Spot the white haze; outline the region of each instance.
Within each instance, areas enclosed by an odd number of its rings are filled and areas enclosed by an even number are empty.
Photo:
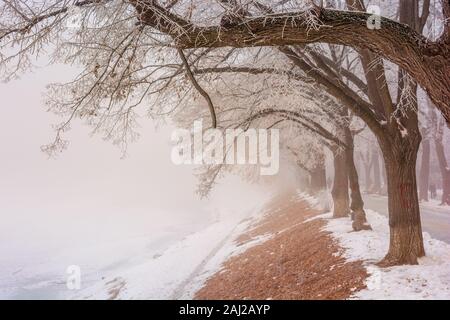
[[[169,230],[181,237],[204,227],[219,215],[232,211],[249,209],[268,197],[267,188],[248,184],[237,178],[228,178],[214,190],[209,200],[200,200],[194,193],[197,182],[190,166],[175,166],[170,160],[170,129],[166,127],[156,131],[154,123],[147,119],[141,119],[140,140],[129,146],[127,158],[122,159],[118,148],[96,136],[90,137],[88,127],[78,122],[67,135],[70,140],[69,148],[56,159],[50,159],[40,151],[40,146],[50,141],[53,136],[51,125],[61,120],[46,111],[42,100],[48,82],[69,80],[75,71],[66,66],[47,66],[10,83],[0,85],[1,104],[0,111],[0,272],[0,287],[13,274],[25,268],[30,268],[59,254],[71,257],[71,253],[107,241],[118,242],[135,237],[158,237],[162,231]],[[115,253],[95,252],[94,257]],[[79,256],[74,254],[71,262]],[[284,185],[290,184],[284,179]]]

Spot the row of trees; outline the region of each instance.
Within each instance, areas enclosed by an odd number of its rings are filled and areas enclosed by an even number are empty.
[[[434,109],[426,102],[422,116],[422,138],[423,136],[422,146],[421,163],[418,174],[420,178],[419,183],[419,196],[420,200],[427,201],[429,200],[429,189],[433,192],[437,187],[437,182],[439,182],[442,189],[441,205],[450,205],[450,171],[446,153],[445,144],[448,148],[448,141],[446,144],[445,133],[445,122],[437,116]],[[439,177],[432,177],[430,182],[431,167],[436,161],[439,168]],[[435,157],[431,157],[434,152]],[[431,159],[435,160],[432,163]]]
[[[6,80],[29,68],[35,56],[51,50],[54,60],[83,66],[82,72],[70,83],[52,85],[49,90],[48,108],[65,119],[57,126],[55,140],[44,149],[48,152],[61,151],[66,145],[63,135],[74,118],[82,118],[97,131],[124,147],[137,136],[136,121],[142,107],[153,117],[171,119],[186,126],[199,118],[209,119],[211,127],[240,127],[247,130],[253,126],[282,128],[282,141],[286,155],[310,173],[313,190],[325,182],[323,146],[329,149],[334,159],[334,182],[332,191],[335,217],[352,213],[355,230],[368,229],[355,164],[355,136],[368,129],[378,142],[383,158],[388,193],[390,237],[389,251],[379,265],[413,264],[424,255],[416,177],[416,160],[422,137],[420,127],[423,102],[428,98],[448,125],[450,121],[450,0],[387,0],[382,3],[382,18],[366,13],[369,4],[381,4],[376,1],[351,0],[339,1],[285,0],[281,1],[257,0],[80,0],[38,1],[2,0],[0,14],[1,70]],[[200,180],[200,193],[206,194],[219,176],[227,171],[242,170],[234,167],[213,166],[205,168]],[[379,28],[367,27],[371,19],[379,19]],[[449,171],[443,161],[442,169]]]
[[[448,134],[446,137],[446,127],[443,117],[438,120],[438,116],[433,108],[429,108],[429,100],[425,100],[419,109],[420,123],[420,127],[422,138],[421,148],[419,150],[418,165],[416,169],[418,178],[419,196],[419,201],[429,201],[431,196],[435,199],[439,198],[441,205],[448,205],[450,196],[447,153],[448,155]],[[362,173],[361,177],[364,191],[370,194],[375,194],[386,195],[386,177],[382,157],[380,160],[380,151],[372,134],[367,129],[358,138],[356,142],[358,146],[356,157],[358,161],[358,171]],[[442,194],[438,194],[439,189],[442,190]]]

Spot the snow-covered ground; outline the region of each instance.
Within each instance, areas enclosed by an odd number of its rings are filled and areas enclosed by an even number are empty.
[[[195,293],[199,289],[210,274],[214,273],[227,258],[235,252],[243,248],[236,248],[233,240],[247,227],[249,222],[262,213],[262,207],[257,206],[248,210],[229,212],[231,211],[222,212],[217,220],[202,230],[191,234],[172,244],[166,249],[156,253],[148,250],[148,248],[140,253],[139,257],[111,270],[103,270],[103,276],[69,297],[71,299],[191,299]]]
[[[263,209],[273,193],[255,193],[245,207],[242,201],[233,204],[227,200],[208,208],[194,220],[178,220],[170,225],[158,225],[146,234],[128,233],[116,239],[104,239],[94,242],[60,246],[60,251],[50,247],[47,253],[26,248],[30,251],[19,252],[9,243],[0,243],[2,255],[0,281],[0,298],[9,299],[191,299],[209,276],[219,271],[223,262],[233,255],[242,252],[251,246],[265,241],[269,236],[255,239],[245,245],[237,246],[233,240],[246,229],[250,222],[261,218],[265,213]],[[419,265],[378,268],[375,263],[382,259],[387,250],[389,242],[389,231],[387,218],[373,210],[367,210],[367,217],[374,231],[352,232],[350,218],[331,219],[331,213],[326,213],[313,218],[327,219],[325,230],[330,232],[343,249],[343,254],[349,261],[363,260],[370,276],[367,280],[367,289],[355,293],[351,298],[358,299],[450,299],[450,245],[430,237],[428,233],[423,233],[427,256],[420,259]],[[70,265],[79,265],[81,273],[81,288],[77,290],[68,290],[66,268]],[[320,209],[329,206],[327,196],[316,198],[299,192],[299,198],[306,199],[314,207]]]
[[[201,275],[206,275],[209,269],[213,272],[234,249],[232,242],[234,235],[239,235],[249,222],[251,218],[261,213],[266,201],[270,199],[272,192],[270,188],[256,188],[252,186],[252,192],[249,188],[241,190],[242,195],[230,193],[228,196],[211,199],[206,207],[199,207],[199,211],[182,214],[165,212],[166,219],[161,218],[162,213],[148,211],[147,218],[133,217],[131,225],[125,214],[109,218],[113,221],[96,221],[92,219],[82,223],[65,216],[67,224],[75,223],[75,227],[69,230],[75,236],[68,241],[63,237],[49,233],[47,238],[32,236],[36,243],[18,241],[27,237],[19,237],[6,236],[5,241],[0,241],[0,299],[176,299],[192,295],[202,283]],[[68,275],[67,268],[74,265],[80,268],[81,289],[69,290],[67,286]],[[90,223],[96,233],[90,234],[80,226]],[[101,228],[109,222],[117,228]],[[154,226],[150,223],[153,216]]]
[[[349,218],[332,219],[332,213],[328,213],[315,217],[327,220],[325,230],[330,232],[344,250],[343,255],[350,261],[363,260],[370,275],[366,281],[368,288],[355,293],[352,298],[359,299],[450,299],[450,245],[442,241],[434,239],[427,233],[423,233],[426,257],[421,258],[418,265],[398,266],[386,268],[379,268],[374,264],[382,259],[388,250],[389,242],[389,233],[388,218],[372,210],[366,210],[368,220],[374,231],[352,232],[351,222]],[[317,204],[314,200],[311,204]]]

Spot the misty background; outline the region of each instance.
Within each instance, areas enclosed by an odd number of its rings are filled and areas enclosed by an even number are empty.
[[[146,245],[157,243],[166,247],[190,233],[201,229],[221,217],[252,208],[268,197],[268,187],[248,184],[236,177],[227,177],[216,187],[208,199],[200,200],[195,192],[197,181],[191,166],[176,166],[170,161],[171,143],[171,127],[163,126],[156,130],[155,125],[150,119],[141,118],[140,141],[129,145],[127,155],[123,160],[119,148],[97,136],[90,136],[90,128],[78,121],[66,135],[70,142],[68,149],[52,160],[40,150],[40,146],[50,142],[54,135],[52,125],[62,120],[47,111],[43,103],[46,85],[51,82],[63,82],[72,78],[76,70],[68,66],[58,65],[46,65],[42,63],[40,67],[17,80],[0,84],[1,105],[0,112],[0,220],[0,287],[4,290],[13,290],[15,295],[19,295],[14,288],[27,285],[27,281],[36,282],[36,274],[51,276],[55,274],[64,275],[68,265],[74,264],[96,269],[96,263],[115,263],[115,259],[123,258],[124,251],[129,257],[146,248],[137,248],[132,239],[146,237]],[[38,292],[37,297],[44,298],[46,293]],[[107,242],[116,244],[104,247],[100,245]],[[49,260],[54,269],[49,271]],[[290,184],[285,176],[284,185]]]

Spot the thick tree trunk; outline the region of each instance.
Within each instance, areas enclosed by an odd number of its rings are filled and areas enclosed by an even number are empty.
[[[387,186],[388,188],[387,179],[386,168],[383,157],[382,160],[382,164],[381,168],[383,179],[383,183],[382,188],[380,194],[383,195],[387,195]]]
[[[419,200],[424,201],[428,201],[429,180],[430,170],[430,143],[429,139],[424,139],[422,143],[422,149],[421,166],[419,176]]]
[[[417,264],[417,258],[421,257],[425,255],[422,233],[415,169],[420,135],[418,131],[415,133],[410,131],[406,137],[395,139],[397,143],[382,146],[383,155],[385,162],[388,185],[388,202],[389,212],[390,242],[388,254],[380,263],[381,266],[386,266],[406,264]]]
[[[353,136],[349,128],[346,128],[345,134],[346,146],[346,160],[349,180],[351,204],[350,203],[351,215],[353,222],[352,226],[354,231],[371,230],[371,228],[366,219],[366,214],[364,210],[364,203],[361,195],[359,182],[358,175],[354,160],[354,143]]]
[[[422,232],[418,194],[417,190],[416,171],[417,154],[421,140],[421,135],[418,127],[417,102],[417,85],[409,80],[407,73],[400,69],[398,84],[398,94],[397,99],[398,107],[403,108],[403,114],[387,113],[388,117],[395,117],[395,121],[389,120],[387,129],[384,133],[377,136],[382,150],[385,163],[388,185],[388,201],[389,213],[390,241],[388,253],[380,263],[381,266],[388,266],[406,264],[418,264],[417,259],[425,255]],[[408,24],[411,28],[419,30],[418,0],[400,0],[399,9],[399,17],[401,23]]]
[[[334,158],[334,178],[333,187],[331,192],[334,204],[333,215],[334,218],[339,218],[348,216],[350,211],[349,204],[349,191],[348,193],[349,182],[347,169],[345,151],[334,150],[333,154]]]

